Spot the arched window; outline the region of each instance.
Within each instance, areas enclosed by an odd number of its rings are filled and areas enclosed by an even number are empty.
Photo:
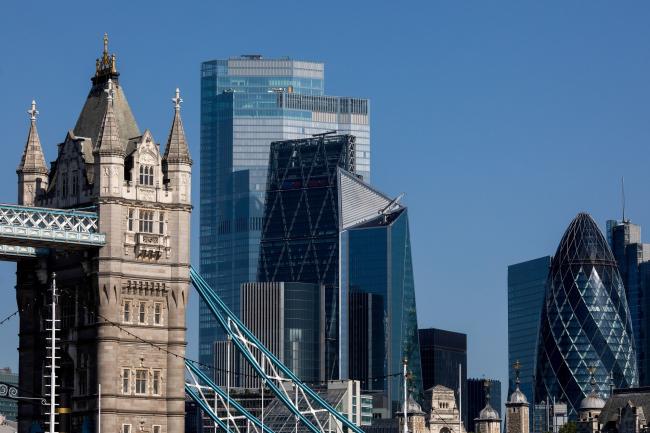
[[[140,170],[140,177],[139,177],[141,185],[153,186],[154,182],[154,167],[146,165],[140,165],[139,172]]]

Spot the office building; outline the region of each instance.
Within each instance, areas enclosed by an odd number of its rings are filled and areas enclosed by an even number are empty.
[[[623,221],[607,220],[607,226],[609,231],[610,247],[618,265],[619,271],[624,284],[630,315],[636,348],[638,373],[639,373],[639,385],[645,386],[650,384],[648,350],[648,343],[649,334],[647,329],[650,324],[648,316],[649,310],[648,303],[650,299],[647,295],[650,286],[646,285],[642,268],[647,269],[642,265],[650,260],[650,244],[641,242],[641,227],[624,219]]]
[[[394,199],[383,194],[370,186],[352,173],[338,168],[339,193],[340,259],[339,265],[341,302],[340,324],[341,376],[365,381],[368,390],[381,394],[382,398],[375,398],[375,406],[378,411],[387,410],[392,414],[399,408],[401,381],[400,376],[389,376],[401,371],[403,360],[408,359],[409,391],[417,402],[423,402],[423,391],[410,239],[410,232],[407,208]],[[350,324],[358,323],[347,303],[353,294],[371,294],[381,299],[381,320],[376,319],[354,329]],[[378,367],[373,350],[376,346],[381,346],[384,356]],[[358,347],[363,347],[362,358],[351,362],[349,348],[354,348],[354,357],[359,355]],[[355,366],[366,364],[368,368],[357,370]],[[371,371],[373,381],[363,374]],[[378,322],[384,322],[383,328],[374,325]]]
[[[356,139],[349,135],[325,135],[308,139],[274,142],[271,147],[268,178],[259,262],[258,282],[299,282],[316,284],[324,286],[325,297],[323,306],[325,310],[323,329],[325,341],[325,375],[327,380],[346,376],[339,376],[339,288],[339,228],[338,224],[339,192],[337,177],[338,166],[355,173],[356,167],[355,151]]]
[[[419,329],[419,339],[422,368],[422,377],[423,387],[425,391],[437,385],[442,385],[453,390],[458,401],[459,379],[459,366],[462,402],[461,406],[463,422],[466,426],[468,421],[467,412],[467,334],[432,328],[428,329]]]
[[[0,416],[4,416],[6,420],[17,421],[17,414],[18,408],[16,400],[7,398],[0,398]],[[18,387],[19,377],[17,372],[13,372],[8,366],[4,368],[0,368],[0,387],[6,386],[5,395],[8,394],[9,386]]]
[[[324,361],[324,337],[321,333],[321,313],[321,300],[324,296],[320,285],[316,284],[289,282],[263,282],[261,283],[244,283],[241,287],[241,319],[244,324],[262,343],[270,351],[302,381],[312,384],[324,380],[324,371],[321,367]],[[247,387],[260,387],[260,381],[251,365],[240,357],[238,386]]]
[[[616,262],[604,237],[591,217],[585,213],[580,213],[570,224],[563,236],[551,263],[546,296],[541,319],[536,368],[535,402],[557,400],[567,403],[569,419],[575,419],[580,402],[591,391],[589,368],[593,368],[597,391],[603,395],[609,395],[610,373],[614,384],[618,388],[636,386],[638,382],[635,351],[630,316],[623,284]]]
[[[558,433],[561,427],[568,422],[568,408],[567,404],[559,401],[548,400],[543,400],[533,406],[532,423],[532,433]]]
[[[477,420],[482,418],[480,413],[489,405],[496,413],[497,408],[501,409],[501,382],[498,380],[480,378],[469,378],[467,381],[468,399],[467,414],[469,421],[468,432],[478,432]],[[488,412],[483,414],[483,419],[488,420],[492,419],[494,414]],[[496,417],[500,420],[497,412]]]
[[[539,333],[540,318],[545,296],[545,287],[551,261],[551,256],[545,256],[536,259],[508,266],[508,355],[509,367],[518,362],[520,366],[519,375],[520,381],[519,388],[529,402],[534,402],[533,392],[534,388],[534,369],[537,340]],[[515,378],[514,371],[509,368],[509,375],[508,388],[510,393],[514,392],[515,386]]]
[[[257,54],[224,60],[205,61],[201,68],[201,102],[200,269],[206,280],[233,311],[239,311],[240,284],[256,280],[258,273],[259,244],[261,238],[270,144],[275,141],[310,137],[315,134],[334,130],[341,134],[352,134],[357,138],[353,155],[358,173],[366,179],[370,176],[369,102],[365,99],[325,96],[324,64],[288,59],[265,59]],[[206,307],[200,301],[199,357],[201,362],[208,363],[212,361],[212,350],[215,340],[223,339],[224,335]]]

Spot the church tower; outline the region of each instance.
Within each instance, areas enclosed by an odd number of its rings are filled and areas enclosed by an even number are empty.
[[[509,399],[506,403],[506,425],[507,433],[529,433],[529,405],[525,396],[521,391],[519,386],[520,384],[519,373],[521,365],[517,360],[513,366],[516,378],[515,383],[515,391],[511,394]]]
[[[184,431],[184,359],[186,343],[185,312],[189,293],[191,185],[191,161],[182,123],[179,90],[173,99],[173,116],[164,155],[150,130],[140,132],[121,85],[115,55],[108,52],[108,39],[105,35],[103,55],[97,59],[91,89],[74,129],[68,130],[48,173],[35,125],[35,107],[31,109],[32,125],[24,156],[18,171],[20,203],[53,208],[93,208],[99,215],[99,231],[106,234],[106,243],[102,248],[65,251],[51,249],[47,257],[17,263],[17,298],[21,312],[20,337],[20,387],[36,395],[42,395],[46,335],[42,331],[46,318],[47,290],[54,272],[60,297],[61,337],[59,381],[61,432],[97,431],[98,390],[101,384],[101,430],[116,433],[175,433]],[[33,423],[43,422],[41,410],[22,403],[19,407],[20,433],[28,433]]]

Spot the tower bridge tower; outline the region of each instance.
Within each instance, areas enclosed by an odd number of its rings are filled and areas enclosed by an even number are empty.
[[[20,314],[19,360],[21,389],[37,397],[44,393],[46,369],[46,329],[48,290],[52,273],[56,273],[59,307],[61,345],[58,375],[58,432],[97,432],[98,389],[101,384],[101,428],[103,432],[123,432],[175,433],[184,431],[184,359],[186,341],[185,313],[189,292],[191,185],[191,160],[181,118],[181,99],[177,88],[173,103],[173,120],[163,152],[150,131],[140,132],[121,85],[115,55],[108,52],[108,39],[105,35],[103,55],[97,59],[91,89],[75,126],[58,145],[57,157],[47,168],[36,126],[36,105],[30,109],[30,130],[18,173],[18,201],[24,205],[63,209],[95,207],[99,215],[99,230],[107,236],[102,248],[52,249],[44,257],[18,261],[16,293]],[[41,405],[21,403],[19,407],[19,432],[27,433],[34,424],[45,420]]]

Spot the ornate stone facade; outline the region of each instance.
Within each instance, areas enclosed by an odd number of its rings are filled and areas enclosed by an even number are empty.
[[[410,396],[407,408],[408,425],[407,425],[409,433],[465,433],[465,429],[460,419],[459,411],[456,405],[456,398],[453,390],[441,385],[436,385],[425,392],[425,412]],[[399,432],[403,432],[403,409],[395,414],[399,421]]]
[[[51,274],[55,272],[59,291],[61,340],[59,379],[59,431],[96,431],[98,387],[101,383],[102,431],[123,432],[175,433],[184,431],[184,357],[186,342],[185,313],[189,292],[191,185],[191,161],[180,114],[181,100],[177,91],[174,103],[173,120],[164,155],[148,129],[140,133],[119,81],[115,55],[109,55],[106,38],[103,55],[97,61],[91,89],[76,125],[58,146],[58,156],[47,170],[36,128],[35,107],[30,110],[31,124],[25,152],[18,170],[19,203],[54,208],[95,208],[99,215],[99,230],[106,234],[106,245],[96,250],[51,250],[46,258],[18,262],[16,291],[20,314],[20,387],[27,392],[38,396],[44,393],[46,307]],[[33,423],[44,421],[40,406],[21,404],[19,408],[19,432],[27,433]]]

